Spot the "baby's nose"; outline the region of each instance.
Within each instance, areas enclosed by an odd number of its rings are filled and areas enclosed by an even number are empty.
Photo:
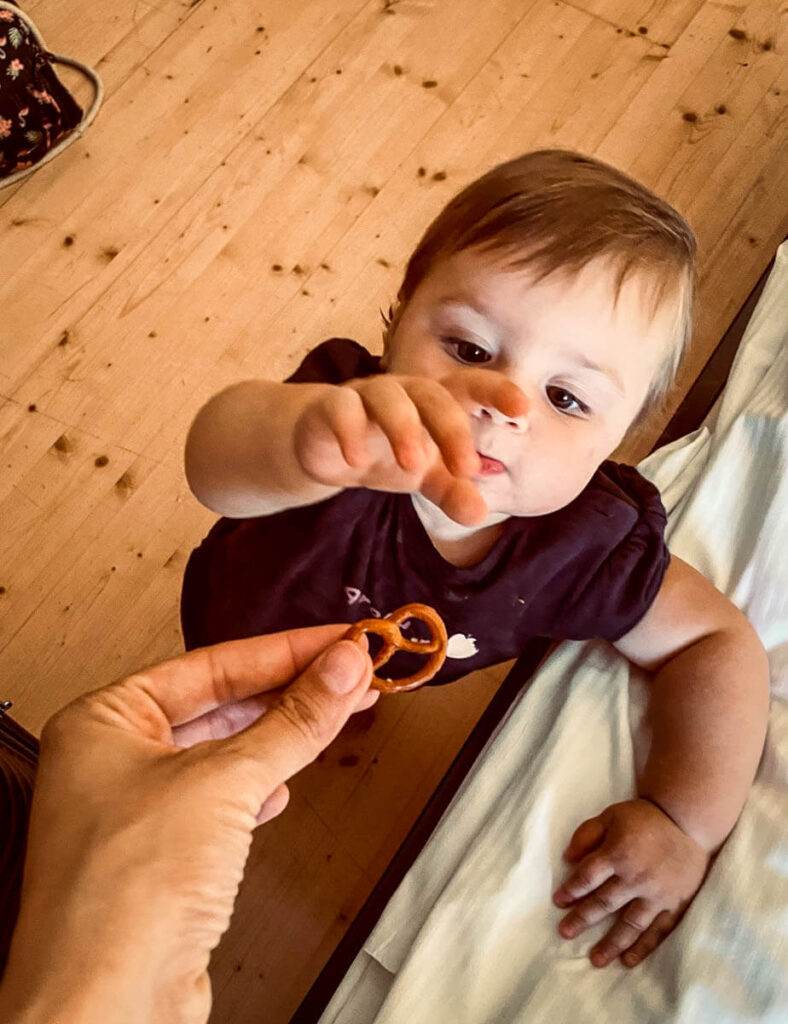
[[[505,415],[504,413],[492,405],[484,405],[479,407],[478,411],[476,414],[479,419],[483,421],[487,421],[499,427],[506,428],[517,431],[522,431],[526,429],[527,423],[527,419],[525,415],[513,417]]]

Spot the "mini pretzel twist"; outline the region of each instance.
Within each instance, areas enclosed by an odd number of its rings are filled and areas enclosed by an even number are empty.
[[[375,672],[400,650],[429,656],[421,670],[413,675],[400,679],[392,680],[373,675],[371,687],[385,693],[392,693],[412,690],[433,678],[441,668],[445,660],[448,640],[446,628],[438,613],[429,606],[419,603],[410,603],[382,618],[364,619],[354,624],[346,635],[348,639],[357,639],[364,633],[373,633],[382,637],[384,642],[372,661]],[[410,617],[424,622],[428,626],[431,635],[429,640],[413,640],[403,636],[399,626]]]

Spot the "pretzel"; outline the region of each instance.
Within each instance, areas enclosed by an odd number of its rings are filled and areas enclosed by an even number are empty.
[[[371,687],[385,693],[392,693],[413,690],[434,677],[443,665],[446,655],[448,639],[445,625],[436,611],[429,606],[419,603],[410,603],[382,618],[364,619],[354,624],[346,634],[347,638],[355,640],[365,633],[373,633],[382,637],[384,643],[373,659],[373,670],[376,670],[389,661],[398,649],[419,654],[429,655],[421,671],[404,678],[394,680],[373,675]],[[400,629],[401,624],[410,617],[424,622],[430,629],[431,636],[429,640],[412,640],[403,636]]]

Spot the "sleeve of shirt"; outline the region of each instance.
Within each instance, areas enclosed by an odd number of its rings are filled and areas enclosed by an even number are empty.
[[[666,515],[658,490],[631,466],[608,463],[603,465],[597,493],[592,497],[602,518],[574,578],[571,591],[561,603],[563,611],[552,635],[566,639],[585,639],[595,637],[616,641],[636,625],[644,616],[657,596],[670,560],[670,554],[664,539]]]
[[[296,370],[285,383],[318,383],[341,384],[350,379],[365,377],[380,373],[380,358],[371,354],[362,346],[353,340],[344,338],[331,338],[310,351]]]

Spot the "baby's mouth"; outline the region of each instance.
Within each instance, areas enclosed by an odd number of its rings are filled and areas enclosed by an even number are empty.
[[[501,461],[477,451],[481,461],[481,466],[479,475],[483,476],[500,474],[506,471],[506,467]]]

